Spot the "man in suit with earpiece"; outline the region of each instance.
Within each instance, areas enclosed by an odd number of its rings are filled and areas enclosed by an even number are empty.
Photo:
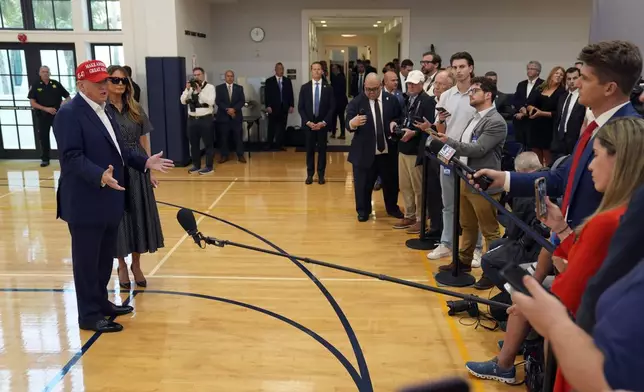
[[[355,201],[359,222],[367,222],[372,211],[371,200],[373,188],[377,178],[381,177],[385,206],[388,215],[400,219],[404,217],[397,203],[399,187],[398,182],[398,152],[397,143],[391,137],[394,128],[402,119],[402,110],[396,97],[384,91],[377,74],[371,73],[366,76],[364,84],[364,91],[356,97],[348,104],[346,118],[349,132],[354,133],[349,153],[348,160],[353,166]]]
[[[243,87],[238,84],[234,83],[235,77],[233,70],[227,70],[225,73],[225,83],[221,84],[216,87],[216,94],[215,103],[217,107],[217,113],[216,120],[220,128],[221,142],[220,150],[221,157],[218,163],[222,164],[228,161],[229,151],[229,138],[231,134],[235,143],[236,151],[239,162],[243,163],[247,162],[244,156],[243,135],[243,117],[242,110],[246,101]]]
[[[317,166],[318,180],[319,185],[325,184],[325,178],[327,139],[329,127],[332,125],[335,112],[335,102],[333,88],[322,80],[322,65],[318,62],[314,62],[311,66],[311,70],[312,80],[304,84],[300,90],[298,104],[298,111],[301,117],[301,127],[306,133],[306,153],[307,177],[305,182],[307,185],[312,184],[314,175],[316,171],[315,164],[315,151],[317,146],[318,154]]]

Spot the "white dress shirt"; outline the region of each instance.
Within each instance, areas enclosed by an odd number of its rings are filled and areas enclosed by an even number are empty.
[[[440,99],[436,107],[443,107],[451,114],[446,121],[446,135],[455,140],[460,140],[463,132],[472,116],[476,111],[470,104],[469,95],[466,93],[462,93],[459,91],[457,86],[454,86],[441,94]]]
[[[385,148],[381,153],[377,147],[377,128],[376,124],[377,124],[375,108],[375,101],[370,99],[369,102],[371,110],[374,123],[374,133],[376,137],[375,150],[376,155],[384,154],[388,153],[388,145],[386,135],[387,128],[390,124],[385,124],[384,119],[383,104],[382,99],[382,90],[378,99],[378,103],[381,115],[382,125],[383,123],[383,132],[385,132],[384,139],[385,137]]]
[[[206,104],[210,107],[200,107],[196,108],[194,112],[188,111],[188,115],[192,117],[200,117],[208,115],[212,115],[214,113],[215,105],[216,91],[214,85],[207,83],[202,89],[199,95],[199,103]],[[180,98],[180,102],[184,105],[186,105],[187,99],[194,93],[192,88],[185,89]]]
[[[315,110],[315,103],[316,85],[320,86],[319,87],[319,95],[318,100],[319,98],[319,104],[321,104],[322,92],[322,90],[324,86],[322,79],[321,79],[317,81],[311,79],[312,85],[312,101],[314,112]],[[317,116],[321,115],[317,112]],[[323,121],[322,121],[325,125],[327,123]]]
[[[111,123],[105,110],[106,104],[107,103],[99,104],[90,99],[80,91],[78,93],[89,105],[95,112],[107,130],[113,142],[121,157],[123,164],[123,159],[119,144],[116,137],[115,131]]]
[[[401,91],[404,93],[408,92],[407,91],[406,81],[407,77],[406,77],[400,73],[400,77],[399,84],[400,82]]]
[[[569,100],[567,108],[562,108],[563,112],[567,110],[567,115],[565,119],[563,119],[564,123],[564,133],[568,132],[567,131],[567,125],[571,115],[574,106],[577,102],[579,98],[579,91],[578,89],[574,90],[575,91],[568,93],[572,95]],[[568,99],[568,97],[565,98]]]
[[[494,108],[494,106],[490,107],[479,112],[475,113],[470,122],[465,129],[461,137],[460,141],[463,143],[472,143],[472,137],[475,129],[481,120],[488,112]],[[464,156],[459,156],[460,161],[467,165],[468,161],[468,157]]]
[[[526,98],[529,97],[532,90],[535,86],[536,82],[537,79],[536,79],[532,81],[531,82],[528,78],[526,94]]]
[[[432,76],[427,76],[425,81],[423,85],[423,88],[428,95],[431,96],[435,96],[434,91],[434,87],[433,83],[438,71],[431,75]]]

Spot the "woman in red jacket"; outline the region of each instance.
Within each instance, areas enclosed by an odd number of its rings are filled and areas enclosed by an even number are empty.
[[[570,229],[558,206],[547,201],[548,216],[542,220],[559,238],[560,244],[553,255],[553,262],[560,273],[553,282],[552,291],[573,315],[576,313],[588,280],[597,272],[607,254],[610,241],[635,190],[644,183],[644,120],[637,118],[618,118],[601,127],[593,141],[594,158],[589,166],[596,190],[604,194],[599,207],[575,232]],[[517,353],[502,349],[498,357],[486,362],[467,362],[466,367],[474,376],[511,383],[515,381],[514,359]],[[513,322],[508,324],[506,339],[521,340],[525,339],[529,325],[523,316],[510,311]],[[562,376],[558,372],[555,392],[570,390]],[[508,342],[509,346],[518,347],[520,342]]]

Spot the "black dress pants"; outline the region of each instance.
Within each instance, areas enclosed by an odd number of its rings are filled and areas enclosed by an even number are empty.
[[[82,226],[68,224],[72,242],[72,253],[73,271],[77,302],[79,323],[84,324],[93,324],[108,315],[113,315],[113,305],[109,300],[107,288],[110,279],[113,266],[113,260],[116,249],[118,226],[98,225],[94,226],[80,225]]]
[[[38,138],[41,149],[41,160],[44,162],[49,162],[50,160],[51,143],[50,142],[50,130],[53,124],[54,119],[54,115],[40,111],[38,112],[36,126],[37,124]]]
[[[268,122],[267,145],[277,148],[283,148],[287,122],[288,116],[288,109],[284,112],[274,112],[268,115]]]
[[[220,129],[221,141],[220,149],[222,158],[228,158],[229,154],[229,141],[232,136],[235,144],[236,153],[238,157],[242,157],[244,154],[243,137],[242,133],[244,125],[242,121],[227,121],[218,123],[218,129]]]
[[[335,113],[331,130],[330,129],[331,134],[335,136],[338,123],[339,119],[340,131],[340,135],[345,137],[345,130],[346,132],[345,123],[345,112],[347,104],[345,103],[336,104]]]
[[[199,168],[201,167],[201,150],[200,143],[202,139],[205,145],[206,159],[206,167],[213,168],[214,162],[214,143],[213,118],[212,114],[199,117],[195,117],[189,116],[188,121],[188,129],[192,163],[194,167]]]
[[[388,153],[375,156],[373,164],[368,168],[353,165],[354,184],[354,188],[356,208],[358,215],[369,215],[372,211],[372,193],[377,178],[380,177],[382,182],[382,192],[387,213],[395,213],[400,211],[397,202],[399,189],[398,174],[397,154]]]
[[[315,162],[315,152],[318,151],[317,168],[318,177],[324,177],[325,173],[327,157],[327,140],[328,126],[316,131],[305,128],[306,136],[306,154],[307,176],[313,176],[316,171]]]

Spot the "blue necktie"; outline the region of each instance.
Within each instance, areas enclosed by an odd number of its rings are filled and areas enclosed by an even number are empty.
[[[319,92],[319,82],[316,82],[315,90],[314,95],[314,115],[317,117],[319,113],[319,105],[320,101]]]
[[[280,92],[280,100],[282,100],[282,82],[281,77],[278,81],[278,84]]]

